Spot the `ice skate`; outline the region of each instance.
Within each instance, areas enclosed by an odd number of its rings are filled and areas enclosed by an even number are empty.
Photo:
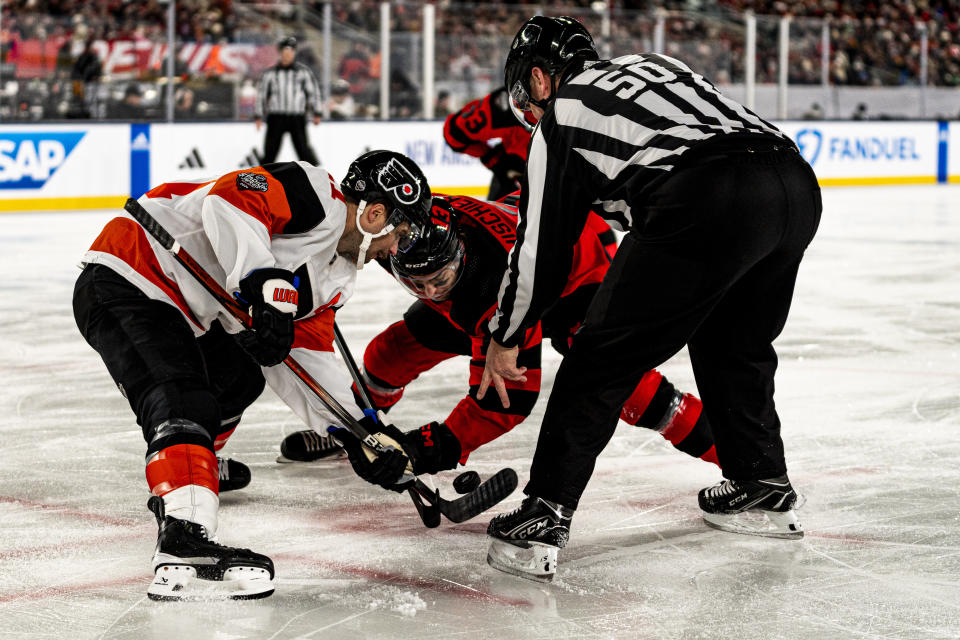
[[[489,524],[487,532],[491,539],[487,557],[488,564],[501,571],[532,580],[543,582],[551,581],[556,571],[558,551],[567,544],[573,511],[555,503],[533,496],[527,496],[517,509],[509,513],[496,516]]]
[[[704,520],[710,526],[717,529],[744,534],[778,538],[797,539],[804,537],[803,529],[795,511],[799,499],[785,474],[771,479],[742,481],[738,480],[725,480],[713,486],[700,491],[698,497]]]
[[[330,436],[325,434],[320,434],[312,430],[303,430],[287,435],[281,443],[281,454],[276,461],[281,463],[300,462],[310,462],[329,457],[342,458],[346,457],[346,453],[342,446]]]
[[[247,486],[251,480],[251,473],[249,467],[243,463],[232,459],[217,456],[219,475],[219,492],[221,493],[241,489]]]
[[[256,599],[267,597],[274,592],[274,567],[269,557],[244,549],[227,547],[209,539],[203,526],[188,521],[164,516],[163,500],[155,496],[148,501],[148,506],[156,515],[159,527],[157,547],[153,559],[155,577],[147,592],[150,599],[171,601],[196,600]]]

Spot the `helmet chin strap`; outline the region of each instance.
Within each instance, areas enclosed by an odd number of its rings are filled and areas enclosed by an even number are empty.
[[[356,222],[356,226],[359,232],[363,235],[363,239],[359,247],[356,267],[358,271],[362,270],[364,266],[366,253],[374,239],[381,237],[388,234],[393,231],[394,227],[390,224],[385,225],[383,229],[377,233],[370,233],[364,230],[360,223],[361,217],[367,205],[366,200],[361,200],[357,207]]]

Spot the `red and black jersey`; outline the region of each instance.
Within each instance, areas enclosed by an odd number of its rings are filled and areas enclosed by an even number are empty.
[[[453,150],[479,158],[489,169],[495,164],[501,152],[517,156],[525,163],[527,158],[527,149],[531,136],[530,132],[519,123],[509,108],[506,90],[502,87],[484,97],[470,102],[457,112],[448,116],[444,124],[444,136],[447,143]],[[492,142],[499,139],[503,147],[502,151],[495,151]]]
[[[503,408],[497,394],[489,394],[481,401],[476,396],[483,371],[490,337],[487,325],[496,309],[497,298],[508,255],[516,240],[516,208],[502,203],[492,203],[465,196],[444,196],[457,214],[458,227],[465,246],[464,262],[460,279],[448,299],[440,302],[425,300],[416,302],[405,316],[405,321],[392,326],[376,337],[365,352],[364,365],[366,372],[378,387],[399,391],[420,374],[456,353],[470,356],[469,392],[444,421],[460,442],[464,462],[470,452],[513,428],[531,412],[540,390],[542,329],[540,323],[529,329],[520,345],[518,365],[527,367],[525,383],[505,381],[510,401],[510,408]],[[572,314],[582,319],[592,295],[576,295],[601,281],[610,264],[610,254],[616,247],[607,247],[605,242],[614,240],[608,226],[594,215],[579,241],[564,300],[572,300],[579,309]],[[437,338],[444,328],[448,324],[446,332],[457,334],[445,343]],[[470,347],[456,339],[456,335],[468,338]],[[434,317],[424,312],[426,307],[432,309]],[[400,394],[396,392],[392,402],[399,400]]]

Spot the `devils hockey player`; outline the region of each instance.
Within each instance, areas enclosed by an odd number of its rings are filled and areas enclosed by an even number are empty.
[[[457,112],[448,116],[444,124],[444,137],[447,144],[455,151],[476,157],[493,173],[487,200],[498,200],[519,189],[519,180],[524,171],[533,122],[520,123],[514,116],[509,106],[506,90],[502,87],[485,96],[468,103]]]
[[[403,320],[392,325],[375,337],[364,353],[364,376],[372,398],[380,409],[387,410],[399,401],[406,386],[422,373],[457,354],[470,356],[469,370],[470,390],[446,419],[404,434],[399,439],[411,459],[415,473],[435,473],[465,462],[472,451],[511,430],[531,413],[540,389],[540,358],[542,337],[548,337],[559,353],[565,354],[574,331],[579,326],[616,249],[614,232],[598,217],[593,215],[577,243],[574,262],[562,298],[525,336],[519,361],[527,368],[525,381],[508,384],[509,406],[503,408],[493,396],[478,401],[476,394],[490,337],[486,326],[495,308],[499,283],[506,267],[507,256],[516,238],[516,207],[459,196],[433,197],[432,220],[417,243],[407,252],[391,256],[388,263],[397,280],[419,299],[408,308]],[[697,397],[679,391],[655,370],[647,373],[621,411],[621,418],[630,424],[656,430],[682,452],[716,463],[711,432]],[[288,457],[307,461],[328,455],[330,450],[311,441],[307,431],[288,436],[281,446]]]
[[[277,163],[233,172],[214,180],[159,185],[138,200],[225,289],[251,308],[252,329],[244,331],[192,277],[129,216],[111,219],[84,258],[85,265],[74,292],[74,312],[81,333],[99,354],[136,415],[146,441],[146,478],[153,497],[148,502],[160,525],[154,562],[155,578],[147,593],[153,599],[222,598],[242,599],[267,597],[274,591],[274,567],[269,557],[216,542],[219,482],[216,452],[236,427],[245,408],[256,399],[266,382],[309,425],[324,428],[334,419],[286,367],[275,367],[294,349],[298,362],[360,420],[362,413],[352,400],[349,376],[333,353],[333,315],[352,293],[357,271],[370,258],[384,258],[415,242],[429,213],[430,193],[425,177],[411,160],[394,152],[371,152],[355,160],[343,185],[352,188],[346,199],[328,172],[304,162]]]

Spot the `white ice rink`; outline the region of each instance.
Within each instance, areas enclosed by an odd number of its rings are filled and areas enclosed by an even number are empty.
[[[543,586],[496,572],[485,564],[487,514],[461,525],[424,530],[408,499],[364,484],[343,461],[296,466],[275,464],[280,439],[300,425],[269,391],[249,411],[224,452],[251,465],[254,479],[248,489],[222,497],[220,541],[271,555],[277,565],[276,594],[260,601],[210,604],[160,604],[145,598],[157,525],[146,507],[142,435],[95,352],[77,334],[70,299],[80,256],[112,213],[0,215],[0,638],[259,639],[325,638],[444,639],[616,638],[703,639],[960,638],[960,207],[960,187],[827,188],[823,221],[800,274],[791,318],[778,344],[781,361],[776,390],[791,478],[808,499],[800,514],[807,533],[802,542],[754,538],[708,529],[700,519],[695,492],[720,478],[714,466],[680,455],[653,432],[622,425],[602,456],[574,522],[555,583]],[[413,300],[375,267],[362,272],[359,291],[339,316],[355,354]],[[404,429],[444,417],[466,390],[467,361],[459,358],[412,385],[392,417]],[[525,481],[547,393],[528,422],[474,455],[469,466],[486,476],[503,466],[515,467]],[[694,391],[688,360],[683,353],[661,369],[677,386]],[[549,390],[558,358],[546,349],[545,386]],[[498,509],[513,509],[521,497],[519,490]],[[452,471],[439,484],[448,495]]]

